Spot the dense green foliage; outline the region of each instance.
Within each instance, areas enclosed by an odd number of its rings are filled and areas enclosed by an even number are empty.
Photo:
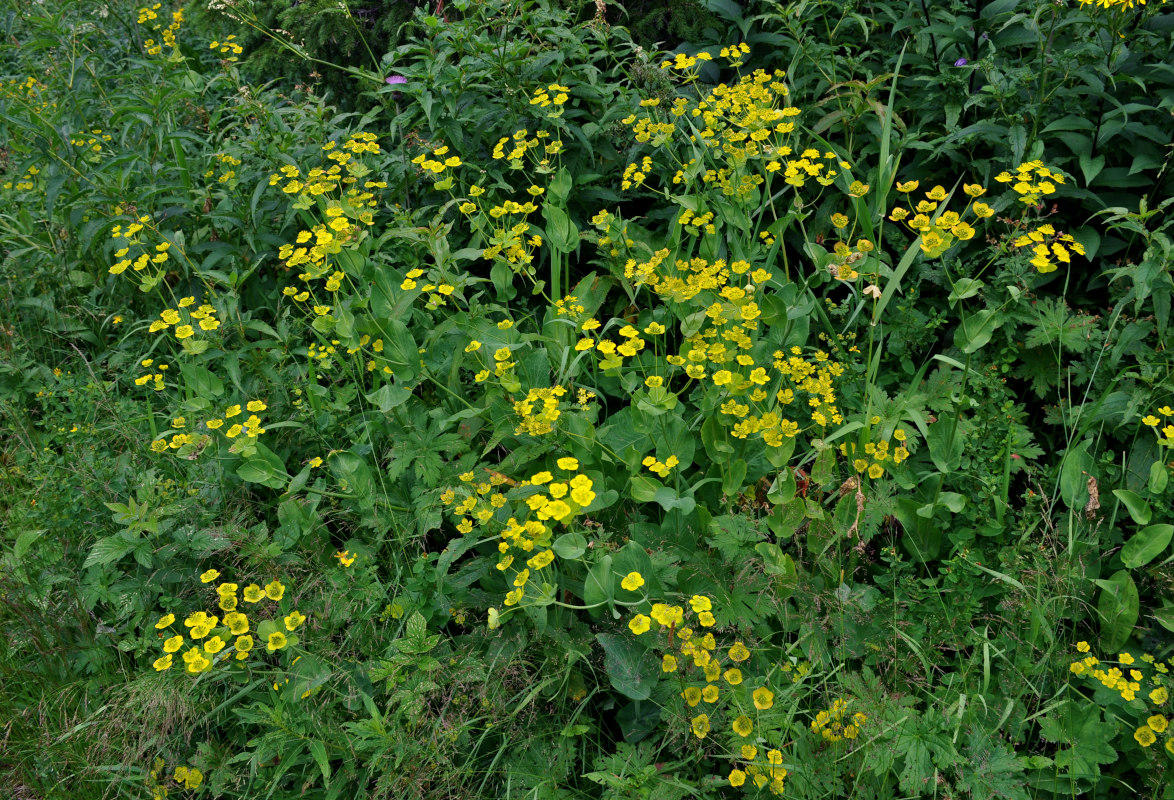
[[[20,797],[596,798],[785,797],[1174,797],[1169,663],[1174,659],[1172,281],[1170,119],[1174,104],[1168,8],[1001,0],[982,3],[725,3],[662,7],[672,52],[657,52],[609,6],[567,10],[544,0],[486,0],[397,12],[401,6],[222,2],[195,10],[77,0],[7,11],[0,64],[0,782]]]

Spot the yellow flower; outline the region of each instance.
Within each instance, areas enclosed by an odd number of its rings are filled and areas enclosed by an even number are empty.
[[[265,595],[270,599],[274,601],[280,601],[284,595],[285,587],[276,579],[264,587]]]
[[[749,658],[750,654],[749,650],[739,641],[730,648],[729,653],[730,659],[738,663],[743,662]]]
[[[715,703],[719,698],[719,690],[717,685],[712,684],[705,686],[702,692],[702,699],[708,703]]]
[[[701,714],[691,720],[691,731],[700,739],[704,739],[710,730],[710,723],[707,714]]]
[[[731,668],[725,671],[723,676],[727,683],[731,685],[738,685],[742,683],[743,679],[741,671],[736,668]]]
[[[745,783],[747,775],[744,771],[735,768],[729,773],[728,780],[731,786],[738,787],[742,786]]]
[[[621,582],[621,587],[628,591],[635,591],[644,585],[645,581],[640,573],[633,571],[628,574]]]
[[[678,663],[676,657],[671,654],[664,654],[662,661],[662,672],[668,673],[677,671]]]
[[[287,640],[284,634],[280,632],[274,632],[269,635],[267,645],[267,649],[271,652],[284,648],[287,644]]]
[[[637,635],[641,635],[650,629],[650,618],[642,614],[637,614],[629,623],[629,627],[632,632]]]
[[[203,646],[205,651],[211,654],[215,654],[224,648],[227,643],[218,636],[213,636],[205,642]]]
[[[698,614],[698,621],[701,626],[706,627],[712,627],[716,622],[714,615],[708,611],[703,611]]]
[[[285,617],[284,620],[285,627],[290,631],[294,631],[305,622],[306,617],[299,612],[295,610]]]
[[[1148,415],[1142,418],[1142,423],[1148,426],[1155,427],[1160,424],[1161,420],[1157,417],[1152,415]]]
[[[166,640],[163,647],[164,651],[169,654],[176,652],[182,647],[184,640],[183,635],[177,635]]]
[[[1127,653],[1119,653],[1119,660],[1121,664],[1129,665],[1134,663],[1134,659],[1131,654]]]
[[[570,457],[566,457],[558,459],[557,464],[558,468],[565,471],[577,471],[579,468],[579,463],[577,459]]]
[[[692,609],[695,613],[706,612],[712,610],[712,603],[709,597],[699,595],[695,595],[690,598],[689,602]]]
[[[154,668],[158,671],[164,671],[170,668],[172,664],[172,656],[169,654],[155,660],[153,663]]]
[[[163,629],[171,625],[175,622],[175,615],[170,613],[160,619],[155,625],[155,629]]]
[[[220,576],[220,571],[213,569],[209,569],[200,575],[200,579],[202,583],[209,583],[215,580]]]
[[[758,688],[752,694],[752,700],[757,710],[769,710],[773,705],[773,692],[765,688]]]
[[[249,629],[249,623],[246,615],[235,611],[224,616],[224,624],[228,626],[230,631],[234,635],[238,635],[246,633]]]
[[[1076,648],[1080,653],[1086,653],[1090,651],[1090,646],[1087,641],[1081,641],[1077,643]]]
[[[242,654],[247,653],[251,650],[254,644],[254,641],[252,637],[248,635],[242,635],[237,638],[234,646],[237,651]]]
[[[733,731],[739,736],[744,738],[750,736],[753,730],[753,724],[749,717],[744,715],[740,715],[733,721],[732,726]]]
[[[266,410],[267,406],[263,401],[257,400],[247,402],[246,409],[250,412],[258,412]]]
[[[1168,720],[1162,715],[1153,715],[1147,719],[1147,725],[1157,733],[1162,733],[1168,728]]]
[[[690,707],[694,707],[701,701],[701,690],[697,687],[688,687],[682,692],[682,696]]]
[[[265,595],[264,591],[256,584],[251,584],[245,588],[243,594],[245,602],[252,603],[259,602]]]
[[[1138,743],[1144,748],[1151,746],[1156,740],[1155,731],[1147,725],[1143,725],[1135,731],[1133,736]]]
[[[1158,687],[1149,693],[1149,698],[1154,704],[1159,705],[1166,703],[1169,697],[1167,689],[1164,687]]]

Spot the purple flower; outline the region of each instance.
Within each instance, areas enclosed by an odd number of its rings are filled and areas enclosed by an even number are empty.
[[[965,58],[959,58],[954,64],[955,67],[960,67],[968,65],[968,60]],[[388,80],[391,82],[391,79]]]
[[[386,83],[391,85],[400,84],[407,84],[407,79],[403,76],[397,75],[393,75],[386,78]]]

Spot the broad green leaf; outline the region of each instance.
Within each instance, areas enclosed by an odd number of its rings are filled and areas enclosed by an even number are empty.
[[[1077,446],[1069,449],[1064,456],[1060,473],[1060,496],[1070,509],[1082,509],[1089,500],[1088,479],[1094,467],[1094,460],[1088,451],[1092,440],[1084,440]]]
[[[1166,490],[1169,480],[1168,471],[1166,465],[1161,461],[1156,461],[1151,464],[1149,475],[1148,488],[1151,494],[1158,495],[1162,494]]]
[[[622,635],[600,633],[595,636],[605,652],[605,667],[612,686],[623,695],[634,700],[648,700],[660,674],[660,661],[654,653],[636,641],[630,634]]]
[[[1174,535],[1174,525],[1162,523],[1148,526],[1139,531],[1125,543],[1120,553],[1122,561],[1125,567],[1133,569],[1146,565],[1165,551]]]
[[[1098,607],[1101,624],[1102,645],[1108,651],[1117,651],[1126,643],[1137,621],[1139,612],[1139,594],[1134,582],[1127,570],[1120,570],[1107,580],[1094,581],[1101,589]]]
[[[985,345],[990,341],[994,333],[1003,322],[1003,316],[994,310],[985,309],[963,318],[961,322],[955,331],[954,344],[966,354],[972,354]]]
[[[931,459],[938,470],[945,475],[958,469],[961,463],[965,441],[959,427],[953,419],[947,419],[943,418],[927,427],[927,443]]]
[[[1152,509],[1147,501],[1136,493],[1128,490],[1114,489],[1113,493],[1125,506],[1134,522],[1139,525],[1148,525],[1152,517]]]
[[[19,534],[13,548],[13,555],[14,561],[19,562],[23,559],[24,555],[37,539],[46,533],[46,529],[24,531]]]
[[[587,545],[587,540],[580,534],[575,532],[571,532],[562,535],[554,541],[551,547],[556,556],[563,559],[572,560],[580,558],[586,551]]]

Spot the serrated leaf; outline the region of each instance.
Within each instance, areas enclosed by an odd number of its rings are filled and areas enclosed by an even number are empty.
[[[98,540],[92,547],[83,564],[83,568],[88,568],[92,566],[102,566],[113,563],[130,553],[134,546],[133,542],[128,541],[119,535],[113,535]]]

